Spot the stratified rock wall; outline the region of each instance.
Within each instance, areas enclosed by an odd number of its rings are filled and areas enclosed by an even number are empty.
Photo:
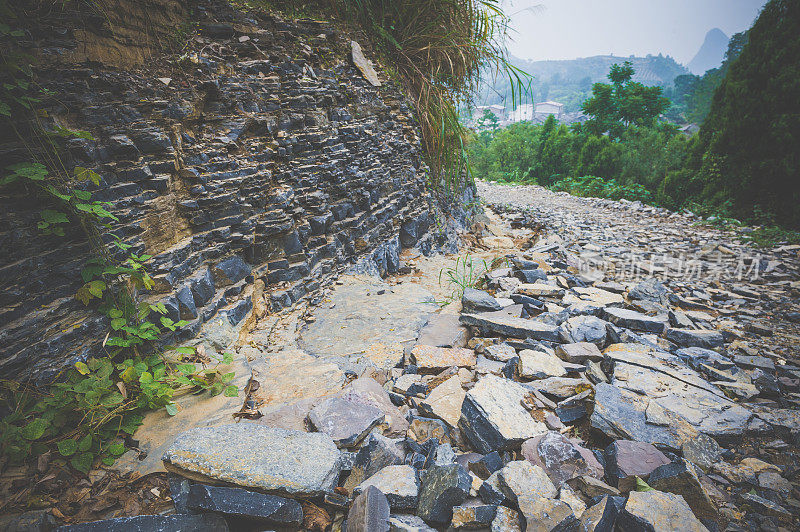
[[[74,61],[84,42],[99,42],[55,21],[38,26],[31,44],[41,59],[37,78],[54,96],[45,104],[48,116],[69,127],[88,130],[95,140],[72,139],[67,142],[68,166],[79,165],[94,169],[103,178],[99,187],[92,187],[95,199],[113,202],[114,232],[140,252],[155,255],[149,266],[158,283],[148,297],[166,303],[171,318],[192,321],[182,334],[191,335],[207,320],[220,315],[237,324],[254,306],[247,286],[259,278],[266,284],[267,305],[276,310],[296,302],[359,259],[369,257],[383,274],[398,270],[400,247],[420,245],[433,221],[417,127],[400,87],[380,71],[382,87],[371,86],[349,60],[350,38],[327,24],[241,14],[216,1],[193,6],[191,19],[199,22],[199,34],[180,52],[146,58],[142,66],[121,68],[112,58],[101,64],[103,53],[83,54],[91,62]],[[36,227],[42,202],[23,190],[3,190],[0,196],[4,222],[0,230],[0,375],[14,378],[43,377],[96,349],[107,328],[100,318],[73,298],[89,248],[76,228],[63,237],[38,235]]]

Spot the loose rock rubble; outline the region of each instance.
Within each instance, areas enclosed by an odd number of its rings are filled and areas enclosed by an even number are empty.
[[[193,429],[176,439],[163,458],[176,486],[183,485],[189,503],[181,503],[177,487],[172,494],[179,515],[159,518],[226,518],[229,529],[260,530],[264,528],[411,531],[478,529],[497,531],[790,530],[798,528],[798,379],[800,372],[785,342],[795,329],[775,320],[754,321],[794,307],[782,297],[796,296],[796,266],[787,261],[760,285],[721,280],[715,282],[599,275],[575,267],[575,250],[621,248],[629,233],[619,233],[614,241],[601,225],[570,243],[554,227],[547,238],[510,254],[483,275],[480,289],[466,289],[459,319],[432,317],[432,325],[407,347],[397,367],[369,369],[342,391],[305,409],[307,433],[250,423]],[[500,209],[515,238],[536,220],[532,212]],[[633,211],[672,220],[672,216],[642,207]]]

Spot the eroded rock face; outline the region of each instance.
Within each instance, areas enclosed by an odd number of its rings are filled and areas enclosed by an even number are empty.
[[[341,467],[340,452],[330,437],[320,433],[307,433],[267,427],[251,423],[235,424],[193,429],[180,435],[165,452],[163,459],[167,469],[194,479],[224,482],[248,488],[255,488],[270,492],[314,496],[332,490],[336,485]]]
[[[363,257],[380,274],[398,272],[400,247],[429,246],[430,206],[418,137],[407,101],[395,83],[383,86],[359,45],[328,23],[310,25],[276,18],[258,18],[227,7],[224,22],[216,20],[216,8],[196,12],[191,16],[203,33],[202,42],[190,39],[184,52],[193,62],[184,81],[172,80],[158,52],[138,50],[138,43],[152,40],[138,35],[173,34],[188,12],[184,3],[170,0],[125,3],[112,17],[114,28],[88,28],[70,35],[42,34],[36,38],[36,50],[58,48],[66,52],[37,69],[37,81],[53,92],[55,105],[42,101],[49,117],[60,117],[65,105],[79,110],[70,118],[72,127],[92,132],[93,139],[72,139],[62,154],[66,165],[92,169],[102,177],[92,197],[112,203],[110,209],[119,219],[112,227],[141,253],[154,255],[149,265],[157,286],[151,294],[164,303],[172,320],[191,320],[182,334],[192,337],[202,324],[217,316],[239,325],[258,304],[248,287],[255,279],[266,285],[266,305],[278,310],[297,302]],[[3,313],[0,366],[4,375],[47,378],[66,364],[66,353],[96,353],[108,327],[97,316],[75,309],[70,297],[80,285],[80,268],[88,257],[88,247],[80,238],[42,239],[31,218],[39,210],[18,191],[4,191],[0,198],[15,237],[4,250],[0,263],[15,296]],[[147,71],[107,66],[128,58],[147,65]],[[86,79],[76,67],[92,56],[92,75]],[[202,133],[193,127],[200,112],[205,116]],[[268,60],[258,51],[268,49],[281,61]],[[25,274],[38,264],[37,280]],[[30,332],[52,330],[46,339]],[[297,55],[294,46],[314,51]]]

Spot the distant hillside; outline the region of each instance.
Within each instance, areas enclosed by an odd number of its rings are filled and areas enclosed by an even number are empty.
[[[722,63],[728,46],[729,37],[718,28],[714,28],[707,33],[704,42],[695,56],[688,64],[687,67],[691,73],[702,76],[708,70],[719,67]]]
[[[601,81],[608,81],[606,77],[612,64],[631,61],[636,72],[634,80],[650,86],[655,85],[670,86],[676,76],[688,73],[685,67],[675,62],[673,58],[659,54],[658,56],[637,57],[633,56],[627,57],[605,55],[571,60],[529,61],[512,57],[512,63],[533,76],[532,95],[534,102],[553,100],[564,104],[566,113],[579,110],[581,104],[591,93],[592,84]],[[511,99],[511,89],[507,78],[482,85],[477,102],[481,105],[504,104]]]

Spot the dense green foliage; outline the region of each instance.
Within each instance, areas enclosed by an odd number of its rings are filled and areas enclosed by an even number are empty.
[[[713,97],[716,90],[720,85],[727,74],[731,64],[739,57],[747,41],[747,32],[743,32],[733,35],[730,39],[723,63],[719,68],[709,70],[702,76],[687,74],[677,76],[674,81],[674,85],[667,93],[671,100],[672,104],[666,115],[671,119],[677,122],[686,122],[702,124],[705,120],[710,110]]]
[[[770,0],[748,34],[748,39],[738,59],[730,65],[727,75],[715,94],[709,115],[700,132],[698,145],[688,165],[693,174],[688,193],[698,195],[704,201],[727,210],[736,217],[764,221],[775,221],[795,227],[800,226],[800,67],[800,3],[794,0]]]
[[[656,120],[669,104],[668,100],[661,95],[661,87],[648,87],[638,82],[632,81],[634,70],[631,62],[627,61],[620,65],[612,65],[608,77],[612,84],[596,83],[592,89],[592,96],[582,104],[582,111],[591,118],[584,125],[592,134],[601,135],[607,132],[611,138],[617,139],[632,126],[653,126]]]
[[[659,189],[668,173],[683,168],[690,142],[684,135],[677,133],[675,127],[661,123],[648,127],[629,126],[622,131],[618,141],[606,135],[595,135],[586,128],[560,126],[552,116],[543,124],[519,123],[493,133],[485,131],[475,136],[469,146],[474,175],[498,181],[535,183],[581,195],[649,201],[659,198],[660,203],[675,204],[668,192]]]
[[[610,84],[595,84],[592,97],[585,101],[582,109],[593,117],[588,123],[567,128],[551,118],[544,124],[517,123],[497,132],[483,131],[474,136],[469,146],[474,174],[494,180],[530,182],[578,194],[615,198],[641,199],[673,209],[688,208],[701,214],[719,214],[758,224],[800,227],[800,93],[800,4],[789,0],[770,0],[757,21],[746,34],[737,34],[731,41],[724,65],[695,83],[711,83],[712,76],[723,75],[700,133],[688,139],[673,126],[656,120],[665,103],[659,87],[649,88],[635,85],[629,65],[611,67]],[[697,87],[683,91],[698,113],[706,94]],[[791,235],[779,229],[765,229],[761,237],[767,242],[771,236]]]

